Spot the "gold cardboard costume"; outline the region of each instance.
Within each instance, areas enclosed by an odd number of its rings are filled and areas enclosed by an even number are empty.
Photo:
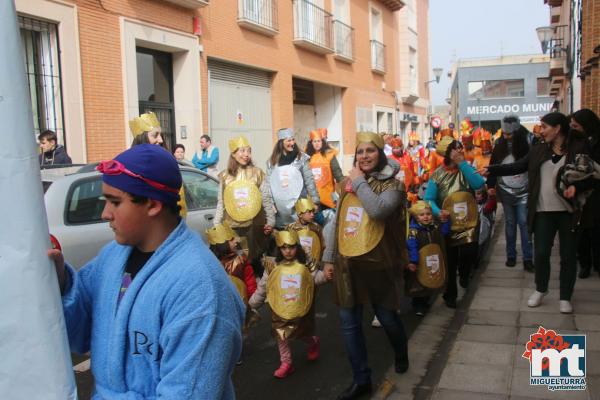
[[[451,215],[456,214],[452,222],[451,232],[448,242],[450,246],[455,246],[474,242],[478,240],[478,231],[477,227],[467,228],[473,224],[473,218],[475,218],[475,226],[478,221],[478,216],[476,204],[473,210],[473,205],[466,195],[462,200],[458,197],[452,198],[458,200],[458,203],[467,203],[465,204],[458,204],[455,212],[455,206],[451,205],[450,201],[454,204],[454,200],[445,201],[449,197],[454,193],[459,192],[468,192],[473,198],[472,191],[463,174],[455,170],[448,170],[442,166],[435,170],[430,179],[434,181],[437,187],[437,194],[436,203],[451,212]],[[456,222],[465,226],[464,230],[458,232],[458,226]],[[468,223],[463,218],[468,215]]]
[[[408,262],[408,253],[406,245],[406,212],[403,202],[399,200],[394,211],[385,220],[375,221],[371,227],[359,228],[356,224],[356,215],[351,216],[353,224],[348,224],[351,233],[370,241],[366,247],[364,243],[355,242],[361,247],[360,256],[345,256],[340,249],[335,259],[335,272],[333,280],[334,302],[341,307],[353,307],[358,304],[379,304],[391,310],[399,308],[403,287],[403,277],[399,272]],[[362,205],[354,193],[343,190],[350,180],[346,179],[337,186],[340,190],[340,197],[336,219],[336,239],[338,246],[346,248],[348,240],[344,237],[345,229],[339,227],[345,224],[348,210],[353,207]],[[372,176],[367,178],[367,183],[375,194],[379,195],[389,190],[401,190],[402,184],[394,178],[394,171],[388,164],[378,175],[381,179]],[[370,234],[363,234],[367,230],[375,230]],[[373,248],[369,251],[364,253],[367,248]]]
[[[136,117],[130,121],[129,120],[129,124],[131,131],[134,136],[137,136],[145,132],[148,132],[161,127],[159,122],[154,112],[149,112]]]
[[[409,211],[412,216],[415,217],[427,209],[431,211],[432,209],[431,205],[428,203],[422,200],[418,200],[410,207]]]
[[[225,211],[224,219],[232,228],[247,227],[251,225],[254,218],[260,212],[262,205],[262,197],[259,188],[265,177],[264,172],[258,168],[254,167],[248,167],[246,168],[239,168],[236,176],[232,176],[225,170],[220,173],[219,176],[223,190],[223,203]]]
[[[299,239],[298,235],[296,231],[283,230],[281,231],[277,231],[275,235],[275,239],[277,247],[281,247],[285,245],[291,246],[295,245],[299,243]]]
[[[240,135],[240,136],[234,138],[228,141],[228,146],[231,153],[235,152],[240,148],[246,147],[250,147],[250,144],[248,140],[244,135]]]
[[[382,136],[376,133],[372,132],[359,132],[357,135],[357,145],[360,143],[372,143],[377,147],[380,149],[383,149],[385,145],[384,141]]]
[[[472,193],[464,191],[458,191],[460,192],[455,192],[446,197],[443,203],[442,208],[446,210],[450,213],[451,223],[451,232],[462,232],[477,226],[478,220],[478,210],[476,202]]]
[[[238,236],[237,235],[226,222],[221,224],[218,224],[210,228],[205,231],[210,245],[215,245],[224,243]]]
[[[430,289],[439,289],[445,285],[447,270],[444,258],[444,253],[440,245],[436,243],[431,243],[422,247],[419,251],[419,262],[417,270],[417,281],[424,287]]]
[[[223,195],[224,206],[227,213],[231,218],[238,222],[242,222],[252,220],[260,212],[262,205],[262,196],[256,184],[249,180],[241,179],[232,182],[227,185],[224,190]]]
[[[311,308],[313,303],[314,289],[314,281],[312,276],[305,265],[296,261],[277,264],[273,270],[269,275],[267,283],[267,299],[272,310],[277,316],[285,320],[293,320],[305,316]]]
[[[448,136],[444,136],[438,143],[436,146],[436,153],[441,156],[445,156],[446,151],[449,145],[454,141],[453,137]]]
[[[310,197],[306,198],[302,198],[297,201],[295,205],[295,209],[297,214],[299,215],[308,211],[315,211],[317,207],[316,207],[314,203]]]
[[[304,250],[311,259],[317,263],[321,260],[322,250],[321,245],[321,241],[319,235],[312,230],[307,227],[297,231],[298,236],[300,244]]]
[[[248,304],[248,298],[247,289],[246,285],[243,280],[242,280],[236,276],[232,275],[229,275],[229,277],[234,286],[239,294],[241,298],[246,305]]]
[[[385,221],[374,220],[370,218],[364,209],[362,204],[356,194],[352,193],[348,193],[345,197],[338,212],[340,217],[338,223],[338,249],[340,254],[347,257],[356,257],[367,253],[377,246],[383,236],[385,228]]]

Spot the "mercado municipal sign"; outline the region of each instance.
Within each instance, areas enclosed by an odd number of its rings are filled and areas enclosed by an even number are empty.
[[[551,111],[553,103],[549,102],[550,103],[535,103],[515,104],[491,105],[467,106],[467,114],[473,115],[484,114],[505,114],[512,113],[516,114],[527,113],[547,113]]]

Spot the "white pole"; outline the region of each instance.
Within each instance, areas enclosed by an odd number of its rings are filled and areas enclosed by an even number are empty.
[[[77,398],[60,297],[55,270],[47,256],[47,250],[50,246],[32,119],[31,105],[28,93],[19,31],[13,0],[1,0],[0,5],[0,36],[2,40],[0,47],[0,120],[2,124],[2,145],[0,149],[0,209],[2,213],[0,232],[0,393],[1,399],[54,400],[69,400]]]

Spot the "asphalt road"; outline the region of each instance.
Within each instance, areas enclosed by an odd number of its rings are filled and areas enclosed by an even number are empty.
[[[306,346],[301,342],[292,342],[293,359],[296,372],[287,378],[280,380],[273,377],[273,372],[279,367],[279,356],[275,339],[271,336],[270,321],[270,310],[267,304],[260,310],[261,320],[249,334],[244,344],[243,364],[236,367],[233,378],[238,400],[270,399],[277,400],[307,400],[333,399],[351,383],[351,371],[342,342],[339,319],[336,306],[332,302],[332,292],[331,285],[326,285],[317,292],[316,315],[316,324],[317,334],[321,339],[321,358],[313,362],[306,361]],[[383,329],[370,327],[373,314],[370,306],[364,309],[364,330],[366,337],[373,382],[377,385],[393,362],[393,353]],[[90,399],[93,386],[93,379],[89,370],[85,372],[76,373],[76,378],[80,400]],[[409,338],[422,318],[414,315],[410,307],[410,301],[406,298],[402,306],[403,319]],[[74,365],[81,362],[86,358],[74,357]]]

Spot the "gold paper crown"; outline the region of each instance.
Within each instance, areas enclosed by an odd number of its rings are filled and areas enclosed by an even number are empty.
[[[419,141],[419,136],[416,131],[411,131],[409,134],[409,141]]]
[[[156,116],[153,112],[149,112],[135,118],[129,122],[130,129],[134,136],[138,136],[144,132],[148,132],[156,128],[160,128],[160,124]]]
[[[380,149],[383,149],[385,144],[382,136],[378,134],[371,132],[359,132],[357,135],[357,145],[360,143],[372,143],[377,147]]]
[[[454,140],[454,138],[450,136],[444,136],[438,143],[436,147],[436,151],[439,155],[444,156],[448,147]]]
[[[310,197],[306,198],[300,198],[295,204],[295,209],[297,214],[301,214],[316,209],[316,207],[314,203]]]
[[[299,243],[299,239],[298,235],[296,231],[283,230],[276,232],[275,237],[277,247],[281,247],[285,245],[289,245],[291,246],[295,245]]]
[[[229,140],[228,144],[230,152],[233,153],[239,149],[240,148],[245,147],[249,147],[250,145],[249,141],[248,140],[244,135],[240,135],[240,136],[234,138],[230,140]]]
[[[230,227],[226,222],[222,224],[218,224],[206,230],[207,237],[210,244],[213,245],[224,243],[238,236]]]
[[[409,210],[412,216],[416,217],[419,213],[423,212],[426,209],[432,209],[431,205],[425,201],[421,200],[419,200],[412,205]]]

